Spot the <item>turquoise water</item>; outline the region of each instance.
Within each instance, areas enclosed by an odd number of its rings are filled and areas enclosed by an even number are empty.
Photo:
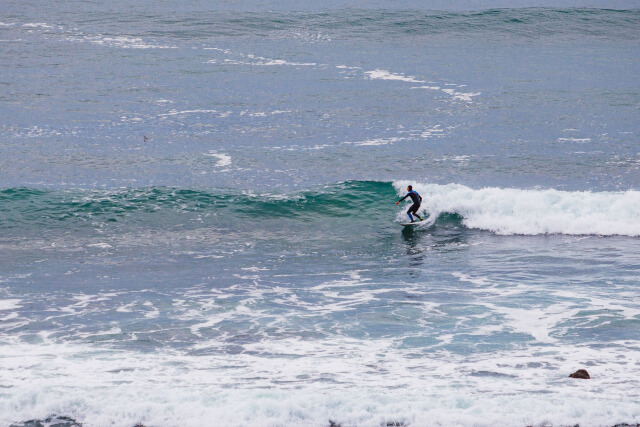
[[[640,12],[614,2],[607,5],[492,4],[487,10],[455,2],[433,6],[341,3],[314,7],[281,2],[172,5],[164,2],[99,5],[90,3],[32,4],[8,2],[0,20],[0,425],[20,424],[59,415],[89,426],[192,426],[210,425],[257,426],[379,426],[391,422],[415,426],[571,425],[598,426],[640,422],[640,220],[640,152],[638,143]],[[423,196],[424,225],[404,227],[406,205],[394,206],[410,183]],[[580,368],[590,371],[589,382],[567,378]]]

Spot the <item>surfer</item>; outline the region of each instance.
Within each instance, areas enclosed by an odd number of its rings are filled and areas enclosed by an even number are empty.
[[[408,197],[412,199],[413,203],[407,212],[411,222],[415,222],[414,218],[412,217],[412,213],[421,221],[424,219],[418,215],[418,210],[421,204],[422,198],[416,191],[415,192],[410,184],[407,188],[408,193],[402,198],[396,202],[396,206],[402,201]]]

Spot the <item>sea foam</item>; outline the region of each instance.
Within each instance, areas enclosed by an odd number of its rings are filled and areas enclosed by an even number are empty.
[[[433,184],[418,184],[407,181],[393,182],[398,194],[403,194],[407,185],[412,184],[423,198],[422,209],[432,215],[438,216],[445,213],[461,215],[465,227],[487,230],[504,235],[520,234],[525,235],[554,234],[583,235],[613,235],[640,236],[640,191],[631,190],[622,192],[593,192],[587,191],[571,192],[552,189],[540,190],[530,190],[510,188],[490,188],[474,189],[458,184],[439,185]]]
[[[315,343],[286,340],[274,345],[287,357],[258,357],[254,351],[270,344],[259,344],[247,354],[216,356],[195,356],[167,353],[139,353],[98,349],[87,345],[46,343],[37,345],[13,341],[0,352],[5,369],[0,372],[0,378],[14,393],[0,396],[0,424],[7,424],[61,412],[87,425],[129,427],[140,422],[145,425],[192,426],[209,425],[212,419],[219,425],[236,426],[328,425],[331,418],[342,425],[372,427],[394,423],[443,426],[546,425],[552,420],[559,425],[578,423],[589,426],[608,425],[614,421],[639,419],[639,407],[623,395],[634,391],[620,386],[612,378],[626,368],[619,362],[613,372],[599,367],[590,368],[595,378],[579,387],[563,374],[579,364],[600,358],[602,351],[582,348],[577,352],[568,347],[559,348],[565,357],[559,360],[549,352],[499,352],[491,359],[442,354],[434,357],[412,358],[382,341],[341,340]],[[610,359],[620,356],[630,366],[638,360],[635,354],[614,349]],[[553,369],[524,369],[518,366],[536,363]],[[454,375],[460,378],[456,387],[447,387],[448,379]],[[553,394],[540,393],[554,383]],[[595,391],[604,389],[608,392],[596,398]]]

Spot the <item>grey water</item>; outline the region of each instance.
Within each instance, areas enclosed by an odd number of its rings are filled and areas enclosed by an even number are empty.
[[[415,426],[565,425],[598,426],[640,422],[640,126],[640,9],[632,2],[433,2],[333,2],[310,5],[287,2],[134,2],[3,2],[0,10],[0,425],[20,425],[57,416],[90,426],[308,425],[377,426],[392,422]],[[403,228],[406,206],[394,206],[409,184],[422,195],[426,224]],[[576,369],[588,369],[591,381],[567,378]]]

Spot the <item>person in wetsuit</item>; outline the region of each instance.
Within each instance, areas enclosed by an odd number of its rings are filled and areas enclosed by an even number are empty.
[[[412,217],[412,213],[421,221],[424,219],[418,215],[418,210],[421,204],[422,198],[417,192],[413,190],[411,184],[407,188],[408,193],[402,198],[396,202],[396,206],[402,201],[408,197],[412,199],[413,203],[407,212],[407,213],[412,223],[416,220]]]

